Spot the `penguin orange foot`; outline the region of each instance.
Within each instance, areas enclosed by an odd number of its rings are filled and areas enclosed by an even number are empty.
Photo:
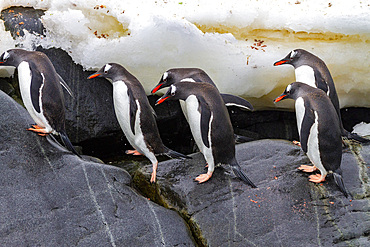
[[[154,163],[153,164],[153,170],[151,176],[150,182],[153,183],[156,181],[156,173],[158,165],[158,162]]]
[[[27,129],[27,130],[35,132],[39,135],[41,136],[45,136],[51,133],[49,132],[44,128],[37,125],[30,125],[33,126]]]
[[[301,147],[301,143],[298,141],[292,141],[293,144],[298,146]]]
[[[200,183],[202,183],[208,181],[212,176],[212,172],[208,172],[205,174],[200,174],[195,180],[199,182]]]
[[[318,168],[314,166],[304,165],[300,165],[302,166],[298,167],[298,169],[304,172],[313,172],[317,170]]]
[[[325,176],[324,176],[320,174],[316,174],[314,175],[310,175],[309,177],[309,181],[316,183],[320,183],[325,181]]]
[[[136,150],[126,150],[125,152],[126,154],[139,155],[144,155],[142,154]]]

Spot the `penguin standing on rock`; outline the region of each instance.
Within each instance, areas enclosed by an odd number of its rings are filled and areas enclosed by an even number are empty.
[[[166,100],[171,99],[180,99],[184,101],[187,109],[188,120],[192,134],[200,150],[204,156],[208,166],[208,173],[199,175],[195,180],[201,183],[205,182],[210,179],[213,173],[215,165],[220,164],[229,164],[232,168],[234,173],[244,182],[256,189],[254,184],[245,174],[241,169],[235,157],[235,145],[233,135],[233,131],[230,119],[224,103],[216,87],[206,82],[194,82],[191,80],[183,80],[170,86],[168,90],[161,98],[157,100],[156,105],[160,104]]]
[[[317,183],[323,182],[328,172],[333,172],[335,182],[346,197],[350,196],[345,187],[342,179],[340,166],[342,157],[342,148],[340,122],[336,110],[328,97],[323,90],[318,89],[299,82],[295,82],[287,86],[283,94],[282,94],[273,101],[276,102],[286,99],[291,99],[295,100],[295,107],[297,123],[302,150],[306,153],[308,157],[314,166],[301,165],[298,169],[307,172],[312,172],[319,169],[320,174],[312,175],[309,176],[309,181]]]
[[[297,81],[310,85],[311,87],[318,88],[324,91],[329,97],[339,117],[342,136],[358,141],[362,143],[369,143],[370,140],[359,136],[344,129],[341,120],[341,116],[339,102],[337,93],[335,87],[334,82],[328,69],[326,65],[320,58],[305,50],[301,49],[295,49],[289,53],[286,57],[274,63],[274,66],[277,66],[285,64],[291,64],[295,69],[296,82]]]
[[[54,67],[48,57],[44,53],[36,51],[28,51],[21,49],[11,49],[0,55],[0,66],[13,66],[17,68],[18,72],[19,86],[23,102],[28,112],[36,123],[33,127],[26,129],[37,133],[39,136],[46,136],[49,134],[59,134],[63,142],[68,149],[80,157],[67,136],[65,128],[65,105],[64,96],[62,90],[62,86],[71,94],[70,90],[61,77],[56,72]]]
[[[108,63],[95,73],[89,76],[88,80],[97,77],[104,77],[113,83],[113,100],[116,116],[121,127],[128,141],[137,150],[125,152],[127,153],[137,155],[143,154],[150,160],[153,166],[153,170],[150,181],[155,182],[158,163],[156,155],[166,155],[171,158],[192,158],[174,151],[168,148],[163,144],[159,134],[154,114],[156,114],[149,103],[144,89],[138,79],[128,72],[125,68],[118,64],[114,63]]]

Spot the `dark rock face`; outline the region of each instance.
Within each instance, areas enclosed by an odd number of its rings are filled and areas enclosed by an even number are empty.
[[[370,241],[368,237],[370,226],[369,172],[364,163],[358,162],[358,155],[354,152],[344,152],[342,166],[344,182],[355,199],[350,201],[342,195],[330,175],[323,184],[314,184],[308,181],[308,174],[298,171],[297,167],[303,163],[309,163],[307,157],[301,152],[300,148],[287,141],[277,140],[261,140],[237,145],[237,159],[242,167],[249,177],[259,188],[253,189],[246,185],[234,176],[228,166],[223,166],[216,169],[212,178],[204,184],[197,184],[193,179],[198,175],[205,172],[204,168],[205,162],[201,154],[193,154],[193,160],[187,161],[179,161],[171,160],[160,163],[158,169],[156,185],[149,185],[147,181],[150,177],[151,167],[147,166],[137,172],[133,182],[150,197],[162,204],[179,211],[192,227],[198,241],[202,246],[334,246],[366,246]],[[369,158],[369,148],[365,146],[362,152],[362,158]]]
[[[2,246],[160,246],[164,245],[173,246],[195,246],[187,226],[176,212],[163,208],[143,197],[130,187],[131,179],[127,172],[119,168],[94,162],[92,158],[84,156],[84,160],[66,151],[53,146],[44,138],[27,131],[26,128],[33,122],[27,111],[2,92],[0,92],[0,108],[1,116],[0,127],[2,131],[0,138],[0,184],[1,188],[0,197],[0,241]]]

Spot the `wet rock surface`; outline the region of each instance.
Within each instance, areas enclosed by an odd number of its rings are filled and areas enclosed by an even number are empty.
[[[261,140],[237,145],[237,159],[245,172],[259,188],[253,189],[243,183],[233,175],[231,169],[227,166],[222,166],[216,169],[212,178],[204,184],[197,184],[193,179],[198,175],[205,172],[204,168],[205,162],[201,154],[194,154],[192,161],[179,161],[171,160],[160,163],[158,169],[156,185],[149,185],[151,166],[147,166],[137,171],[134,177],[134,184],[142,191],[159,203],[180,212],[196,234],[197,241],[203,246],[360,246],[366,246],[369,242],[370,217],[369,176],[368,165],[359,162],[357,153],[348,150],[344,152],[342,166],[344,182],[355,199],[351,201],[343,196],[330,176],[321,184],[314,184],[308,181],[308,174],[297,170],[298,165],[310,163],[307,157],[301,152],[300,148],[287,141],[279,140]],[[366,146],[360,152],[364,159],[368,158],[370,150]]]
[[[131,182],[131,176],[124,170],[113,166],[97,163],[97,159],[83,156],[83,160],[61,148],[50,144],[46,139],[25,130],[33,122],[26,110],[2,92],[0,92],[0,108],[1,116],[0,127],[2,131],[0,138],[0,184],[1,188],[0,197],[0,241],[2,246],[160,246],[164,245],[173,246],[194,246],[194,242],[186,224],[176,212],[161,207],[142,196],[129,186]]]

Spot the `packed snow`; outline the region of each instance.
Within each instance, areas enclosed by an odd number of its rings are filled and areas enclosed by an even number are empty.
[[[46,10],[42,20],[46,29],[46,37],[41,37],[29,33],[22,39],[13,40],[10,33],[6,31],[2,21],[0,21],[0,52],[18,46],[31,50],[35,45],[41,45],[45,48],[58,47],[68,52],[76,63],[80,64],[87,70],[95,70],[109,62],[120,63],[140,80],[148,94],[167,69],[177,67],[198,67],[204,69],[212,78],[221,92],[230,93],[244,97],[252,103],[256,109],[281,108],[292,108],[293,102],[285,101],[275,105],[272,102],[294,78],[293,67],[287,65],[274,67],[273,63],[287,55],[292,49],[301,48],[308,50],[324,60],[332,73],[338,93],[341,107],[359,106],[370,107],[370,69],[370,7],[367,1],[356,0],[352,1],[344,0],[329,1],[325,0],[296,1],[278,0],[221,1],[169,0],[146,1],[94,0],[1,0],[0,9],[5,9],[11,6],[27,6]],[[0,76],[12,73],[0,71]]]

